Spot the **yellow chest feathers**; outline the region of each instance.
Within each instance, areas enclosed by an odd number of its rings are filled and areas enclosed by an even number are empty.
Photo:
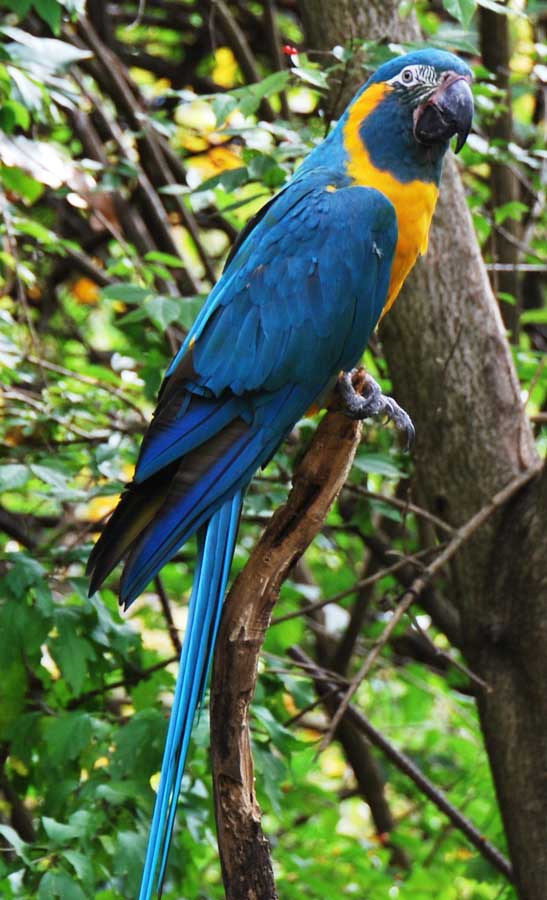
[[[374,166],[360,136],[359,130],[364,118],[372,112],[390,88],[383,84],[373,84],[358,100],[351,109],[344,131],[344,143],[349,159],[347,167],[348,174],[356,184],[375,188],[389,198],[395,208],[398,224],[398,239],[392,269],[390,285],[384,313],[391,307],[418,256],[427,252],[429,230],[438,195],[438,189],[435,184],[429,182],[413,181],[402,183],[387,171],[378,169]]]

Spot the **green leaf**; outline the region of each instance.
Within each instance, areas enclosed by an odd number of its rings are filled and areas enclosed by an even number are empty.
[[[260,82],[251,86],[256,96],[263,97],[267,97],[280,92],[286,87],[289,80],[290,74],[288,70],[282,70],[269,75]]]
[[[402,470],[395,465],[390,458],[385,455],[378,453],[364,453],[356,457],[354,464],[356,468],[363,472],[383,475],[392,478],[399,478],[404,474]]]
[[[43,815],[42,820],[42,824],[47,835],[54,844],[61,846],[75,838],[79,837],[80,833],[78,829],[66,824],[58,822],[54,819]]]
[[[28,111],[25,106],[13,99],[5,102],[0,112],[3,113],[10,114],[13,118],[13,124],[25,130],[29,128],[30,124],[30,116]]]
[[[184,302],[184,300],[158,295],[150,298],[145,301],[146,312],[154,323],[160,330],[164,330],[173,322],[179,319],[181,308]]]
[[[463,25],[465,28],[469,25],[476,9],[476,4],[475,0],[443,0],[443,5],[447,12]]]
[[[60,765],[78,757],[81,752],[89,745],[92,734],[92,725],[91,718],[87,713],[75,712],[66,714],[46,723],[46,736],[48,753],[55,765]]]
[[[28,678],[26,669],[21,659],[16,659],[12,662],[3,655],[3,672],[0,684],[0,741],[5,741],[13,725],[24,711],[26,706],[26,694],[28,687]]]
[[[153,293],[152,289],[136,285],[119,283],[104,287],[101,292],[102,296],[106,299],[118,300],[130,304],[138,304]]]
[[[26,108],[32,111],[40,110],[42,103],[42,92],[39,86],[25,74],[13,66],[7,66],[6,68],[14,84],[14,86],[21,102]]]
[[[226,119],[236,108],[245,116],[252,115],[259,107],[261,100],[283,90],[289,80],[289,72],[284,70],[271,74],[258,83],[252,83],[233,91],[229,94],[218,94],[214,96],[212,106],[218,125],[224,123]]]
[[[30,468],[33,474],[43,482],[51,486],[60,490],[65,491],[67,487],[67,479],[66,475],[51,467],[38,464],[32,464]]]
[[[84,684],[88,667],[88,662],[96,659],[96,653],[89,641],[78,633],[78,623],[72,615],[70,610],[61,610],[56,619],[59,636],[51,642],[51,653],[76,696],[80,693]]]
[[[7,464],[0,466],[0,493],[10,490],[17,490],[24,486],[31,477],[31,472],[28,466],[21,464]]]
[[[5,585],[14,596],[21,600],[28,588],[44,579],[45,572],[44,568],[39,562],[23,552],[15,552],[17,553],[6,554],[6,559],[10,565],[8,572],[3,580]],[[30,615],[30,610],[25,606],[21,606],[19,613],[21,619]],[[25,622],[24,632],[28,630],[28,623]],[[30,633],[28,636],[30,642]]]
[[[135,323],[143,320],[147,318],[147,313],[145,307],[137,307],[137,308],[126,314],[117,320],[117,324],[120,326],[123,326]]]
[[[498,225],[503,223],[507,219],[513,219],[520,222],[524,214],[528,212],[528,206],[520,201],[510,201],[495,209],[494,214],[495,223]]]
[[[299,66],[291,68],[291,73],[295,75],[300,80],[319,88],[324,89],[328,89],[328,79],[324,72],[318,69]]]
[[[127,777],[130,771],[137,774],[141,777],[146,777],[153,772],[160,763],[162,749],[167,727],[166,719],[161,709],[146,709],[134,714],[131,719],[123,728],[118,731],[116,752],[112,768],[113,774]]]
[[[99,785],[96,790],[96,796],[101,799],[114,806],[120,806],[136,797],[141,789],[141,785],[136,781],[126,780],[128,781],[112,781],[106,784]]]
[[[255,704],[253,707],[253,714],[266,730],[274,745],[279,750],[285,754],[289,753],[292,749],[301,748],[302,742],[296,738],[292,732],[277,721],[269,709]]]
[[[58,35],[60,31],[61,19],[61,14],[62,10],[61,5],[57,0],[33,0],[33,5],[39,15],[50,27],[54,34]]]
[[[220,187],[229,194],[247,182],[249,178],[248,169],[244,166],[240,168],[228,169],[202,182],[195,190],[196,193],[215,188]]]
[[[92,52],[81,50],[71,44],[51,38],[40,38],[18,28],[9,26],[0,27],[0,32],[11,38],[15,43],[4,45],[10,58],[20,63],[25,63],[35,70],[41,70],[56,71],[64,69],[75,63],[92,57]]]
[[[84,853],[71,849],[64,850],[63,856],[73,867],[78,878],[85,886],[92,886],[94,881],[94,871],[91,859]]]
[[[67,873],[60,871],[53,871],[49,870],[42,878],[39,885],[37,896],[37,900],[73,900],[88,900],[80,887]]]
[[[33,4],[33,0],[4,0],[3,5],[15,12],[22,18],[26,16],[30,10]]]
[[[216,119],[217,125],[222,125],[228,117],[238,106],[238,101],[237,97],[229,94],[216,94],[211,105]]]
[[[184,268],[184,262],[180,258],[164,252],[156,251],[150,251],[145,254],[144,259],[147,261],[152,261],[159,262],[170,268]]]
[[[0,833],[21,859],[28,863],[29,859],[28,851],[31,846],[21,839],[15,830],[10,826],[0,824]]]
[[[277,814],[280,814],[284,797],[282,787],[288,773],[286,764],[279,756],[273,754],[268,746],[254,741],[253,746],[253,755],[257,776],[257,786],[265,793]]]
[[[117,846],[115,862],[115,872],[119,875],[124,875],[127,879],[127,891],[131,896],[138,888],[142,864],[146,850],[146,838],[144,834],[140,834],[136,832],[124,831],[120,831],[117,837]]]
[[[15,193],[29,201],[32,205],[44,192],[44,185],[17,167],[8,167],[2,166],[0,169],[0,177],[6,189]]]
[[[528,310],[521,314],[520,319],[521,323],[526,324],[547,324],[547,309],[531,309],[533,310]]]

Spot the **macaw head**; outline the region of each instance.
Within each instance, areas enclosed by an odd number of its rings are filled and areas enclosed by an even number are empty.
[[[452,137],[457,135],[456,152],[461,149],[470,131],[473,113],[473,101],[470,85],[473,76],[467,64],[451,53],[427,48],[391,60],[379,67],[355,98],[345,115],[357,124],[360,139],[372,162],[378,169],[387,170],[404,182],[417,178],[426,181],[439,181],[442,160]]]

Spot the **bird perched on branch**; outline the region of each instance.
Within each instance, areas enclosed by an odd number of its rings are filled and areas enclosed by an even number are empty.
[[[386,412],[411,438],[413,429],[408,415],[371,380],[365,397],[354,392],[349,373],[359,360],[379,317],[391,307],[418,256],[425,252],[444,159],[451,137],[457,135],[456,152],[462,147],[470,130],[473,111],[469,66],[452,54],[427,48],[382,64],[356,95],[331,133],[307,158],[290,182],[242,229],[222,274],[166,374],[153,420],[144,438],[134,476],[90,557],[91,591],[97,590],[114,567],[125,559],[119,598],[126,609],[187,540],[197,533],[198,555],[187,626],[139,899],[148,900],[163,883],[178,798],[195,711],[204,693],[232,559],[244,492],[257,469],[268,461],[297,421],[338,384],[343,407],[355,419]]]

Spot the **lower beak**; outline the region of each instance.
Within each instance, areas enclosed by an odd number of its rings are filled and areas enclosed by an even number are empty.
[[[471,127],[474,108],[471,90],[466,77],[454,75],[441,86],[427,103],[417,109],[415,117],[414,134],[417,140],[424,144],[429,145],[449,141],[452,136],[457,135],[456,154],[460,151],[465,143]]]

